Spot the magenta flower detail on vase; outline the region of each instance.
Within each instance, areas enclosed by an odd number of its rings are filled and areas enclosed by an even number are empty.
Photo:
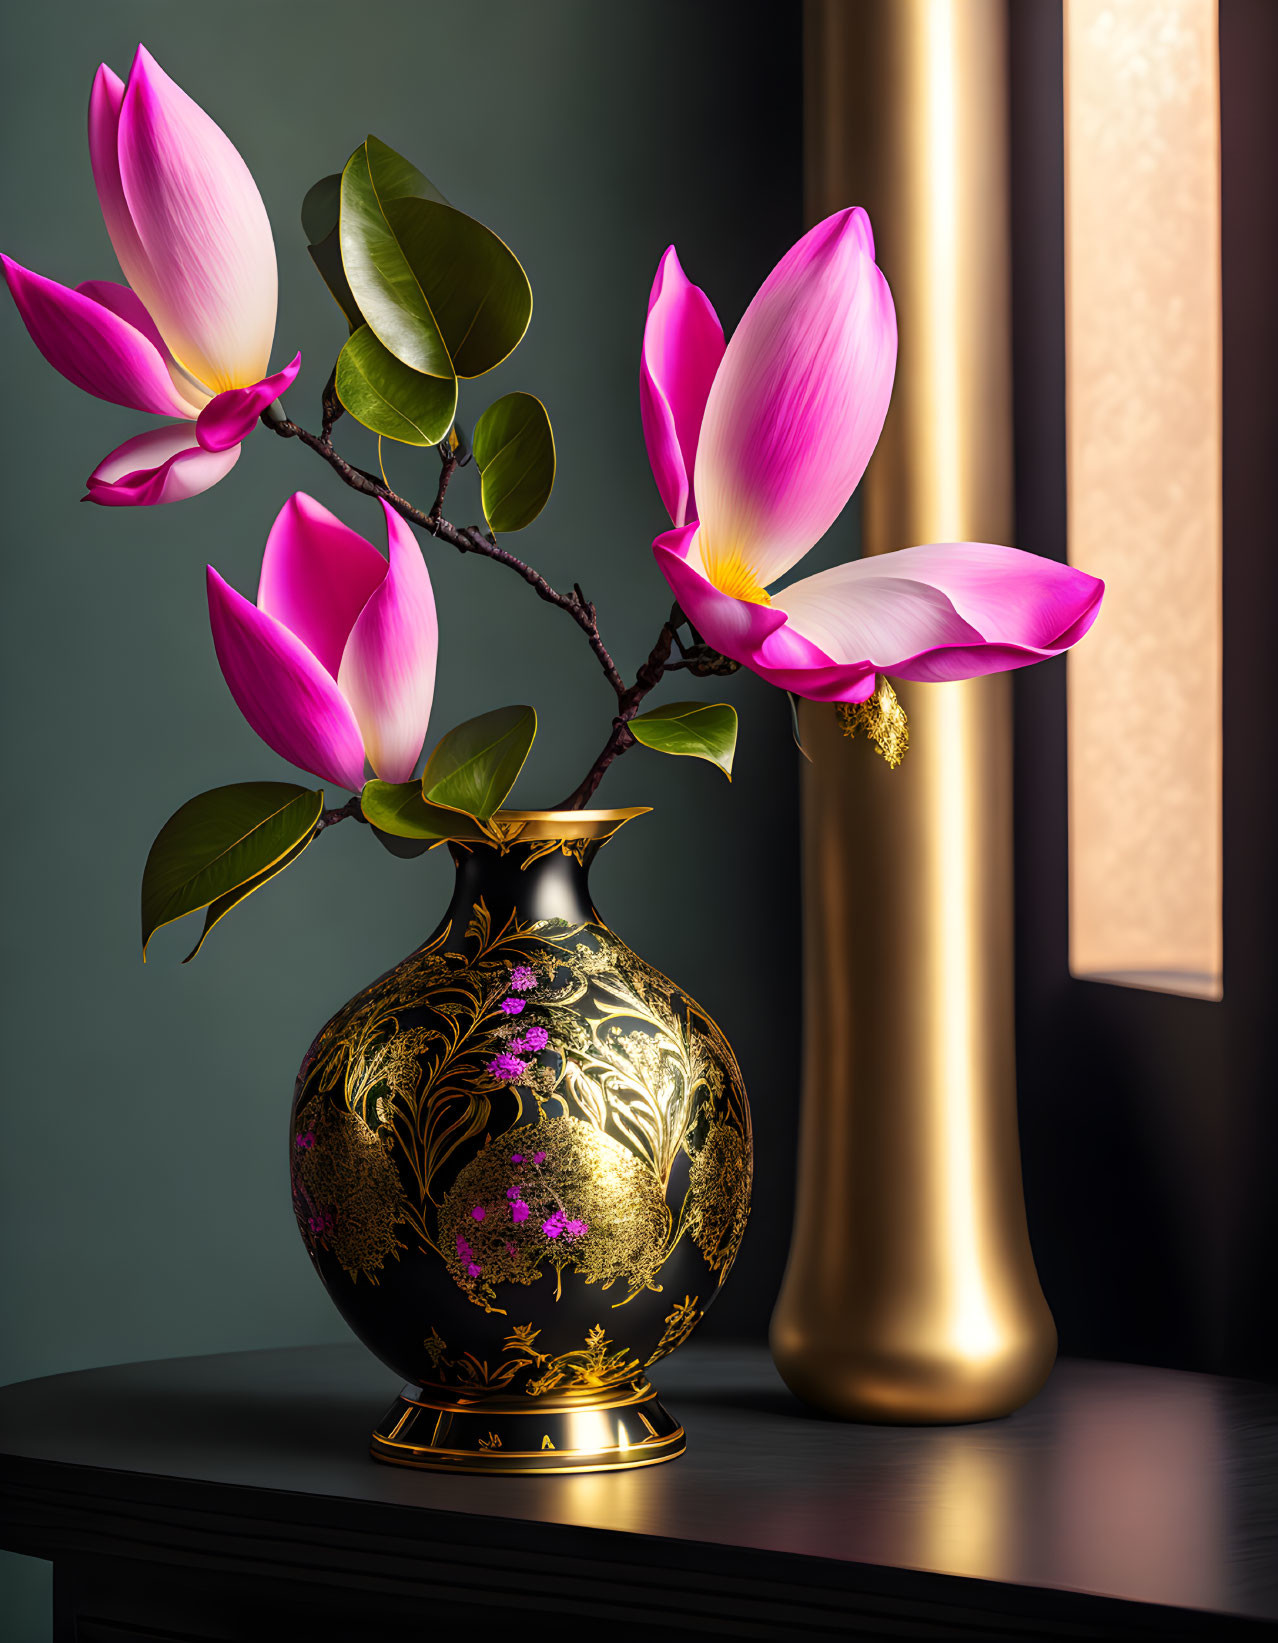
[[[481,1222],[485,1219],[486,1211],[482,1205],[477,1205],[472,1208],[471,1215],[476,1222]]]
[[[497,1082],[506,1083],[513,1082],[523,1077],[528,1071],[528,1064],[518,1057],[503,1051],[487,1064],[487,1071]],[[515,1157],[512,1162],[522,1161]]]
[[[784,256],[761,287],[718,360],[707,297],[687,280],[671,247],[657,272],[644,339],[641,386],[645,436],[656,483],[676,528],[655,539],[655,556],[684,614],[711,647],[780,687],[813,700],[859,702],[873,694],[876,673],[915,680],[953,680],[1012,669],[1058,654],[1082,638],[1098,612],[1104,583],[1078,569],[1007,547],[981,543],[935,543],[864,558],[773,589],[831,527],[858,484],[881,431],[893,384],[897,339],[892,295],[876,263],[869,218],[860,208],[843,210],[819,223]]]
[[[556,1239],[565,1231],[566,1219],[561,1210],[556,1212],[542,1223],[542,1230],[547,1238]]]
[[[284,370],[267,374],[276,321],[277,271],[271,227],[256,184],[238,152],[212,119],[138,46],[126,85],[104,64],[95,77],[89,104],[88,137],[94,179],[105,224],[127,284],[95,280],[70,289],[0,256],[11,294],[31,338],[49,363],[77,387],[108,402],[176,421],[133,437],[104,459],[89,478],[87,500],[108,505],[153,505],[181,500],[209,488],[228,473],[262,412],[291,385],[300,366],[300,354]]]
[[[522,1013],[525,1007],[525,1001],[517,998],[506,998],[501,1003],[499,1007],[503,1013],[513,1016]]]
[[[528,1029],[521,1035],[509,1041],[509,1049],[514,1053],[520,1055],[539,1052],[545,1048],[548,1042],[548,1034],[546,1029],[534,1026]]]
[[[512,1223],[521,1224],[529,1218],[530,1210],[526,1202],[518,1198],[511,1206]]]
[[[566,1221],[563,1229],[566,1235],[572,1238],[578,1238],[584,1236],[588,1230],[588,1223],[580,1219],[574,1218]]]
[[[537,978],[535,973],[529,966],[517,966],[513,968],[509,984],[512,991],[521,993],[534,990],[537,985]]]
[[[210,565],[207,579],[210,618],[218,661],[238,707],[260,738],[290,763],[358,792],[364,785],[366,760],[381,779],[399,783],[410,779],[423,746],[433,699],[438,638],[436,611],[430,577],[417,542],[403,520],[383,502],[390,559],[307,495],[298,492],[280,510],[264,550],[256,606],[229,586]]]

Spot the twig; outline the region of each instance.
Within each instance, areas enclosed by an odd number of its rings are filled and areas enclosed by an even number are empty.
[[[586,776],[574,792],[553,808],[564,810],[582,809],[587,805],[613,762],[633,745],[636,739],[628,723],[635,717],[644,698],[671,668],[670,655],[678,640],[677,629],[684,619],[679,607],[675,605],[646,660],[638,671],[634,684],[622,695],[609,737]]]
[[[318,454],[351,489],[383,500],[405,520],[459,551],[486,557],[516,572],[545,601],[568,613],[584,634],[616,696],[618,708],[608,739],[581,784],[556,809],[574,810],[586,807],[612,763],[636,742],[629,725],[647,695],[668,671],[687,668],[699,677],[736,668],[706,646],[676,603],[633,684],[627,688],[600,634],[595,606],[576,583],[570,595],[559,592],[535,569],[499,545],[494,538],[474,526],[458,527],[442,517],[445,496],[458,460],[449,448],[441,452],[441,473],[435,501],[429,513],[423,513],[396,493],[385,479],[353,466],[332,447],[331,427],[342,411],[331,380],[324,393],[322,433],[318,436],[285,417],[262,418],[265,424],[281,438],[296,438]],[[351,816],[364,820],[356,798],[337,811],[324,811],[315,831]],[[677,630],[686,624],[695,643],[686,647]],[[677,647],[680,659],[671,663],[671,651]]]
[[[458,464],[456,459],[451,452],[445,449],[442,459],[440,477],[436,497],[430,511],[429,518],[434,521],[441,520],[444,500],[451,478]]]
[[[584,599],[578,588],[568,595],[559,592],[538,572],[474,527],[457,527],[432,510],[430,514],[423,513],[398,494],[380,478],[350,464],[334,449],[330,438],[317,435],[288,419],[266,423],[280,438],[296,438],[318,454],[351,489],[384,500],[407,521],[463,553],[473,553],[503,564],[521,576],[542,600],[566,612],[587,637],[590,646],[619,702],[626,696],[626,686],[600,634],[594,605]],[[436,498],[441,510],[444,484]]]
[[[320,832],[348,818],[366,822],[358,795],[353,795],[343,806],[324,810],[316,824],[313,836],[317,836]]]

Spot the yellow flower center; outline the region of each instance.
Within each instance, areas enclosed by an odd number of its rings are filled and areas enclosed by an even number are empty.
[[[720,591],[730,596],[748,602],[770,606],[771,598],[765,587],[758,582],[756,570],[747,563],[739,549],[725,555],[709,555],[703,548],[703,559],[709,580]]]

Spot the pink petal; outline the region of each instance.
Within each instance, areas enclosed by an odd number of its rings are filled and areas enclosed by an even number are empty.
[[[767,586],[802,558],[834,522],[858,483],[881,430],[890,397],[896,358],[896,320],[890,290],[874,262],[869,220],[860,208],[841,211],[816,226],[790,250],[764,282],[729,343],[706,404],[695,477],[705,568],[713,578],[735,559],[747,566],[758,585]]]
[[[276,316],[277,274],[271,227],[254,180],[236,149],[210,117],[171,80],[144,48],[138,47],[118,117],[118,156],[124,201],[149,271],[139,284],[121,257],[131,284],[140,293],[176,359],[214,394],[254,384],[266,375]]]
[[[120,174],[118,134],[121,109],[125,93],[124,83],[105,63],[97,71],[91,92],[88,116],[88,139],[93,174],[105,225],[125,277],[144,305],[151,300],[154,286],[154,274],[128,210]]]
[[[198,438],[203,448],[210,451],[222,450],[242,442],[252,431],[261,413],[292,385],[300,369],[301,356],[299,352],[290,364],[278,372],[248,387],[230,389],[212,399],[200,414],[197,427]]]
[[[218,454],[205,453],[197,446],[194,426],[188,422],[148,431],[125,442],[100,463],[88,479],[86,500],[109,506],[156,505],[184,500],[211,487],[227,474],[239,458],[239,446]]]
[[[183,414],[195,417],[208,402],[208,392],[178,365],[170,353],[153,320],[141,300],[129,286],[112,281],[85,281],[76,286],[77,291],[109,309],[130,324],[152,343],[163,359],[178,397],[188,408]]]
[[[717,650],[748,667],[775,686],[820,700],[855,701],[865,700],[873,691],[874,671],[863,663],[856,666],[841,665],[786,623],[785,614],[774,604],[766,605],[738,599],[719,590],[705,576],[700,560],[695,524],[666,534],[654,542],[655,556],[682,609],[699,633]]]
[[[178,395],[161,354],[147,336],[98,300],[29,271],[10,259],[0,255],[9,288],[28,332],[47,361],[77,387],[109,402],[164,416],[192,416],[192,407]]]
[[[653,545],[658,564],[685,615],[711,647],[744,664],[759,651],[765,640],[785,623],[784,614],[765,604],[743,601],[720,591],[707,578],[699,556],[696,522],[658,536]]]
[[[661,498],[676,528],[697,517],[691,482],[706,399],[724,352],[723,332],[715,311],[702,290],[688,282],[672,245],[662,258],[651,292],[640,366],[640,400],[643,431],[649,459]]]
[[[263,555],[257,599],[258,608],[279,621],[297,637],[336,681],[346,642],[362,608],[387,576],[387,562],[376,548],[307,494],[298,492],[285,503],[274,522]]]
[[[108,309],[141,333],[163,357],[167,357],[167,349],[158,330],[141,300],[129,286],[114,281],[97,280],[82,282],[74,289],[80,294]]]
[[[344,651],[337,680],[359,723],[372,767],[384,781],[399,782],[410,780],[422,749],[433,702],[438,640],[437,618],[431,581],[419,545],[406,523],[383,501],[388,533],[389,565],[386,576],[357,617]]]
[[[773,601],[789,615],[789,626],[826,650],[837,662],[859,662],[891,676],[925,680],[960,679],[1013,669],[1060,653],[1078,641],[1096,619],[1104,584],[1081,570],[1011,548],[981,543],[949,543],[923,546],[863,559],[796,582]]]
[[[248,723],[268,746],[289,762],[354,791],[363,788],[364,748],[354,715],[328,672],[287,628],[237,593],[209,566],[207,576],[210,618],[217,656],[231,693]]]

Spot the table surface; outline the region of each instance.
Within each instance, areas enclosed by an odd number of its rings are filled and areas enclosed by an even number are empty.
[[[780,1581],[789,1590],[825,1591],[827,1609],[856,1590],[954,1601],[963,1590],[1003,1603],[1009,1592],[1063,1594],[1278,1621],[1278,1389],[1190,1374],[1086,1361],[1062,1361],[1033,1404],[1006,1420],[950,1429],[875,1427],[831,1422],[804,1410],[783,1387],[763,1348],[685,1347],[656,1376],[664,1400],[689,1431],[686,1457],[642,1471],[549,1478],[445,1476],[381,1466],[367,1457],[368,1429],[399,1388],[394,1376],[354,1344],[242,1353],[118,1366],[34,1380],[0,1390],[0,1544],[56,1559],[65,1543],[83,1547],[97,1520],[111,1519],[115,1545],[131,1512],[149,1511],[149,1535],[159,1535],[155,1505],[202,1510],[237,1490],[235,1512],[357,1536],[373,1531],[420,1557],[425,1538],[482,1546],[487,1567],[530,1552],[586,1561],[642,1556],[688,1571]]]

